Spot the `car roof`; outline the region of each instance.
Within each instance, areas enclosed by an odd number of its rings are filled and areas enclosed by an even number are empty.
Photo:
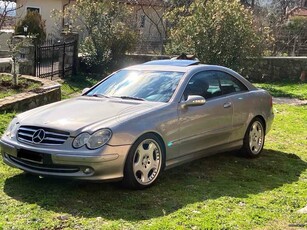
[[[167,71],[186,72],[196,67],[197,66],[206,66],[202,64],[197,60],[172,60],[168,59],[166,60],[157,60],[146,62],[142,64],[127,67],[127,68],[124,69],[131,70],[152,70]]]
[[[194,65],[197,65],[201,62],[198,60],[179,60],[167,59],[165,60],[155,60],[144,63],[142,64],[145,65],[164,65],[173,66],[186,67]]]

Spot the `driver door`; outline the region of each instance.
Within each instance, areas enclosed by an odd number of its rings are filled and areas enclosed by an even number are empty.
[[[186,155],[195,152],[228,143],[232,130],[233,107],[230,99],[222,96],[222,92],[219,81],[217,72],[213,71],[205,71],[197,74],[192,77],[189,82],[184,93],[182,101],[185,101],[189,95],[198,95],[202,96],[206,99],[206,103],[204,105],[192,107],[183,107],[179,104],[178,109],[180,128],[180,156]]]

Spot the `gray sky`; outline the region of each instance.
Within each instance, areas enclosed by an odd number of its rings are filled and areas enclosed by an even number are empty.
[[[9,9],[15,9],[16,5],[15,3],[11,2],[10,1],[8,8]],[[4,6],[4,2],[0,0],[0,13],[2,13]],[[11,16],[15,16],[15,12],[13,11],[12,13],[11,11],[9,15]]]

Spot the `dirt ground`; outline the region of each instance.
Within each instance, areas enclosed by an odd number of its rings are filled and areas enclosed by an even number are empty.
[[[307,100],[302,100],[294,98],[290,98],[278,97],[273,97],[273,103],[276,104],[281,104],[298,105],[307,105]]]

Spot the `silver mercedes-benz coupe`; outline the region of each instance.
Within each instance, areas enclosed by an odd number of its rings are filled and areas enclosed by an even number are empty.
[[[264,90],[258,89],[237,73],[225,67],[199,64],[199,62],[190,60],[163,60],[153,61],[119,70],[89,89],[85,89],[81,96],[41,107],[19,114],[12,120],[0,141],[2,157],[5,163],[29,173],[44,176],[53,176],[89,180],[121,180],[127,187],[139,189],[148,187],[153,184],[164,170],[192,160],[219,152],[237,150],[248,157],[257,157],[263,149],[265,138],[271,127],[273,120],[272,97]]]

